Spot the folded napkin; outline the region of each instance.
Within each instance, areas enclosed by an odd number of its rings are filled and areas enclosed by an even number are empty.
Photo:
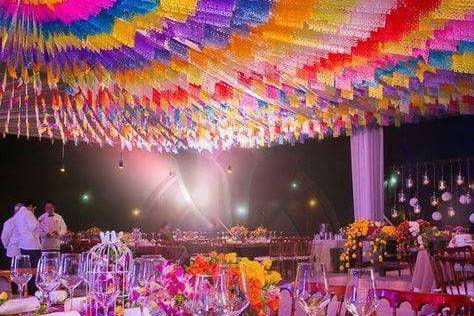
[[[44,316],[80,316],[80,313],[76,311],[70,311],[68,312],[56,312],[43,315]]]
[[[4,315],[17,314],[32,312],[37,310],[40,306],[39,300],[35,297],[29,297],[21,299],[12,299],[8,300],[0,306],[0,315]]]
[[[135,308],[128,308],[124,310],[123,316],[141,316],[140,309],[141,308],[137,307]],[[151,315],[148,309],[146,308],[144,308],[143,315],[146,316],[151,316]]]
[[[62,304],[66,299],[68,295],[66,291],[62,290],[58,290],[50,293],[50,300],[52,305]],[[40,291],[36,291],[35,294],[35,295],[40,301],[43,297],[43,293]]]
[[[86,297],[76,297],[72,299],[72,309],[71,306],[71,299],[69,298],[65,300],[64,305],[64,309],[66,312],[69,311],[75,311],[82,312],[87,310],[87,301]]]

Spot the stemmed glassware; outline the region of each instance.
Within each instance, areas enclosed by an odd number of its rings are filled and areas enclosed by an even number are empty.
[[[155,279],[154,258],[138,258],[133,260],[132,265],[130,277],[130,282],[131,290],[142,288],[147,286],[151,280]],[[144,316],[144,308],[147,303],[147,298],[140,296],[137,301],[140,308],[140,314]]]
[[[371,315],[376,309],[378,305],[378,300],[376,292],[373,268],[355,268],[348,271],[348,280],[346,288],[344,302],[347,309],[353,316],[364,316]]]
[[[56,252],[56,254],[52,253],[44,253],[41,257],[38,263],[37,270],[35,278],[36,285],[41,291],[43,300],[46,304],[48,311],[50,306],[51,301],[50,296],[51,292],[55,290],[59,286],[60,282],[60,264],[59,253]]]
[[[10,272],[12,281],[18,286],[19,292],[19,299],[23,298],[25,285],[29,282],[32,277],[31,264],[29,255],[18,255],[13,258],[11,264],[11,268]]]
[[[90,287],[90,291],[94,300],[98,303],[98,307],[104,309],[104,315],[108,315],[109,306],[113,304],[116,300],[120,292],[120,283],[118,279],[117,274],[108,270],[108,266],[98,263],[93,268],[90,279],[91,282]]]
[[[331,296],[329,292],[327,277],[325,266],[323,263],[313,262],[304,262],[298,264],[295,285],[295,290],[294,294],[296,302],[299,304],[306,314],[311,316],[318,315],[325,309],[331,300]]]
[[[194,290],[192,296],[191,308],[193,316],[210,315],[216,312],[217,292],[215,284],[215,280],[212,275],[204,274],[197,274],[195,281]]]
[[[68,289],[70,299],[71,311],[73,306],[73,301],[74,291],[80,284],[83,280],[83,268],[81,268],[81,254],[64,254],[61,256],[60,275],[61,282],[64,287]]]
[[[238,265],[234,264],[228,265],[220,265],[215,286],[216,288],[216,303],[219,315],[234,316],[240,315],[249,305],[250,301],[248,296],[245,273],[239,269]]]

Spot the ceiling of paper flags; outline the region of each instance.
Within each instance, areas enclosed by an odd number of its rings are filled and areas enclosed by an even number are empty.
[[[176,152],[187,149],[208,150],[227,149],[234,146],[259,147],[275,144],[301,142],[308,138],[348,135],[359,126],[397,124],[414,121],[423,116],[474,114],[474,0],[139,0],[0,0],[0,129],[3,133],[139,148],[152,151]]]

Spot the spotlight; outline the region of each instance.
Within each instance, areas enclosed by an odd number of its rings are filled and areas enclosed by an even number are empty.
[[[135,216],[136,216],[140,215],[141,211],[140,209],[136,208],[132,210],[132,214]]]
[[[65,167],[66,166],[62,165],[59,170],[60,170],[61,173],[65,173],[66,171]]]
[[[237,214],[240,216],[246,216],[248,212],[247,207],[243,206],[239,206],[236,210]]]
[[[227,173],[230,174],[232,173],[232,168],[230,164],[227,169]]]
[[[291,189],[293,190],[297,190],[299,186],[298,182],[296,181],[292,181],[290,184]]]
[[[87,193],[83,193],[81,197],[82,201],[84,202],[88,202],[90,199],[90,195],[86,192]]]
[[[389,180],[390,187],[391,186],[393,187],[396,186],[398,179],[397,181],[397,177],[396,175],[392,175]]]
[[[118,168],[121,169],[125,168],[124,167],[124,163],[123,160],[119,160],[118,164]]]
[[[314,208],[317,204],[317,200],[314,198],[313,198],[308,201],[310,202],[308,202],[310,207]]]

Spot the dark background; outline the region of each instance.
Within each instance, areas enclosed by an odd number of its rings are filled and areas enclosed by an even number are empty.
[[[61,143],[57,141],[19,138],[9,135],[0,141],[0,172],[1,178],[0,205],[2,209],[1,222],[8,217],[15,202],[33,199],[41,210],[45,199],[53,200],[71,230],[86,229],[94,224],[104,229],[129,229],[138,225],[145,231],[156,231],[160,223],[167,220],[179,228],[205,230],[211,222],[217,219],[228,225],[243,223],[253,227],[262,224],[272,229],[307,234],[317,231],[319,223],[328,222],[335,229],[353,220],[353,213],[349,137],[342,137],[292,146],[288,145],[256,150],[235,149],[229,152],[203,153],[188,152],[177,155],[168,155],[138,151],[125,151],[123,155],[125,167],[122,171],[118,167],[120,149],[93,145],[67,143],[65,147],[65,159],[66,173],[60,173],[61,159]],[[474,156],[474,116],[465,116],[423,122],[384,129],[386,178],[390,176],[394,165],[460,157]],[[455,221],[467,224],[467,217],[473,210],[466,207],[458,212]],[[393,189],[387,188],[386,211],[393,205]],[[423,215],[430,219],[432,210],[425,208]],[[141,210],[139,216],[134,216],[132,211],[135,207]],[[81,199],[84,192],[90,196],[88,202]],[[226,171],[230,165],[232,170],[231,175]]]

